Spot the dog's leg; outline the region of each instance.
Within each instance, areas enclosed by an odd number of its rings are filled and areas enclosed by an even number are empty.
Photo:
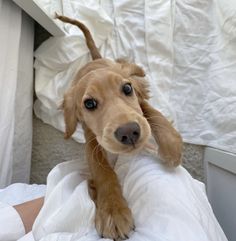
[[[89,182],[90,193],[95,202],[97,208],[96,213],[95,223],[97,230],[101,236],[108,238],[114,239],[121,238],[126,238],[129,233],[133,228],[133,221],[131,212],[129,208],[125,199],[123,198],[121,188],[118,181],[117,177],[115,173],[110,166],[106,158],[106,155],[103,149],[98,143],[95,136],[90,129],[84,126],[85,135],[86,139],[86,154],[91,172],[93,180]]]
[[[88,181],[88,191],[91,198],[94,202],[97,206],[97,194],[95,184],[93,180],[91,179],[89,180]]]
[[[148,121],[152,131],[154,137],[159,147],[158,152],[160,156],[160,158],[170,166],[177,166],[181,163],[183,143],[180,135],[174,128],[168,120],[158,111],[152,107],[145,101],[143,101],[140,105],[142,109],[144,115],[147,120]]]

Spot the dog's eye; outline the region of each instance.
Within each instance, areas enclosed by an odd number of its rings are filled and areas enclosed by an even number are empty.
[[[91,110],[93,110],[97,108],[97,101],[95,99],[91,98],[92,99],[87,99],[84,101],[84,105],[86,109]]]
[[[131,95],[133,91],[133,89],[130,83],[125,83],[127,84],[124,84],[122,89],[125,95]]]

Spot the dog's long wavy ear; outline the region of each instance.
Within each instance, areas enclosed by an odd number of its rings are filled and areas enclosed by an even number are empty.
[[[140,105],[144,115],[147,120],[148,121],[152,131],[152,133],[159,147],[158,151],[160,158],[170,166],[176,166],[180,164],[181,162],[182,154],[182,150],[183,144],[182,139],[180,135],[166,118],[158,111],[149,105],[147,101],[143,101]]]
[[[71,87],[69,91],[64,95],[64,100],[62,106],[62,107],[64,111],[65,130],[64,138],[67,139],[71,137],[75,131],[77,126],[78,119],[77,118],[77,111],[75,95],[75,88],[77,87],[73,86],[75,87]]]

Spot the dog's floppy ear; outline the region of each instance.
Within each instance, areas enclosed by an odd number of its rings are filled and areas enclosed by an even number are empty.
[[[62,106],[62,107],[64,111],[65,130],[65,133],[64,138],[66,139],[70,138],[75,131],[77,126],[78,119],[77,118],[77,111],[75,93],[75,88],[77,87],[73,86],[64,96],[64,100]]]
[[[144,115],[147,120],[148,121],[152,131],[152,133],[159,147],[158,152],[160,156],[160,158],[170,166],[177,166],[181,163],[183,143],[180,135],[174,128],[171,124],[160,112],[156,110],[152,107],[145,101],[143,101],[140,105]]]

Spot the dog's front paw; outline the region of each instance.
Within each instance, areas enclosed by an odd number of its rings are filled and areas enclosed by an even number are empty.
[[[102,237],[106,238],[115,239],[115,240],[119,238],[123,239],[127,238],[129,233],[134,227],[134,225],[131,212],[129,208],[127,206],[125,200],[120,199],[122,200],[119,201],[116,199],[113,200],[111,198],[109,202],[109,200],[107,200],[102,203],[98,204],[96,214],[95,224],[98,232]]]

